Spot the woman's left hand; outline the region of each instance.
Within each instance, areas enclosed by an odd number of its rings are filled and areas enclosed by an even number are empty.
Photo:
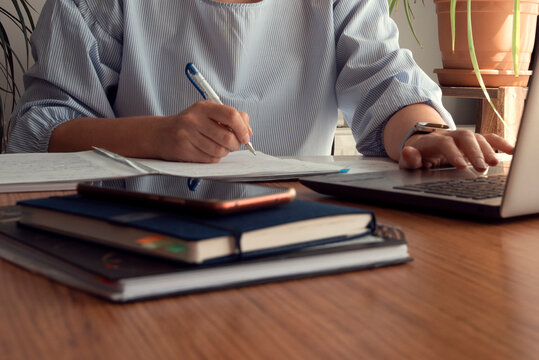
[[[455,130],[453,131],[438,131],[427,134],[417,134],[409,138],[400,154],[399,163],[400,168],[410,169],[438,167],[444,165],[451,165],[461,169],[467,167],[469,162],[477,171],[482,172],[486,170],[489,166],[494,166],[498,164],[498,160],[495,154],[495,150],[499,150],[505,153],[512,154],[514,146],[503,138],[495,134],[489,134],[483,135],[467,130]]]

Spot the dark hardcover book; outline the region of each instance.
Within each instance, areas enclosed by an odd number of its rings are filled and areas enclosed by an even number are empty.
[[[20,210],[16,207],[0,207],[0,257],[35,272],[70,286],[116,302],[123,302],[248,285],[350,271],[404,263],[411,260],[403,234],[395,228],[379,226],[374,234],[345,241],[313,246],[280,254],[250,259],[236,259],[228,262],[205,265],[191,265],[139,254],[99,244],[83,241],[69,237],[18,225]]]
[[[296,200],[290,203],[254,211],[227,215],[207,216],[169,210],[137,204],[109,201],[76,195],[19,201],[22,211],[21,223],[30,226],[103,244],[190,263],[201,263],[211,261],[222,261],[238,255],[249,256],[286,251],[295,248],[346,240],[371,233],[375,226],[375,218],[372,212],[356,208],[309,201]]]

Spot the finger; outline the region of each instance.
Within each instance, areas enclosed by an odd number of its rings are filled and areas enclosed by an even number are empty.
[[[169,151],[165,152],[163,159],[171,161],[191,162],[204,163],[216,163],[220,161],[221,157],[211,155],[200,149],[200,147],[196,146],[190,141],[183,141],[175,146]]]
[[[201,150],[194,146],[192,146],[192,149],[185,158],[180,161],[183,161],[201,163],[218,163],[221,159],[221,157],[216,157],[209,155]]]
[[[190,141],[191,145],[199,152],[205,154],[208,158],[215,159],[220,159],[226,156],[230,151],[227,147],[223,146],[217,142],[212,138],[209,137],[205,134],[199,133],[191,138]],[[237,140],[235,137],[230,131],[223,129],[227,136],[234,138],[237,144]],[[239,149],[239,143],[238,146]]]
[[[493,148],[501,151],[508,154],[512,154],[514,150],[514,145],[513,145],[502,137],[495,134],[487,134],[483,136],[486,140]]]
[[[476,134],[476,139],[483,153],[486,162],[489,166],[493,166],[497,165],[499,161],[498,160],[495,153],[494,149],[492,147],[485,138],[485,137],[480,134]]]
[[[470,131],[455,131],[451,133],[451,138],[453,136],[454,142],[460,151],[471,163],[474,168],[478,171],[483,172],[488,168],[482,149],[477,140],[476,134]],[[482,137],[481,135],[477,134],[478,135]]]
[[[253,136],[253,132],[251,127],[250,126],[250,119],[247,113],[243,112],[240,112],[240,115],[247,126],[248,127],[249,135],[252,136]]]
[[[409,146],[405,146],[400,156],[399,163],[399,167],[403,169],[417,169],[423,167],[422,161],[422,157],[420,151],[413,147]]]
[[[436,166],[443,164],[448,163],[457,168],[462,169],[468,166],[463,154],[455,142],[453,136],[453,132],[445,132],[443,133],[433,133],[426,135],[422,135],[423,139],[414,146],[422,153],[422,157],[428,159],[432,163],[436,162]]]
[[[207,118],[212,120],[229,128],[237,138],[241,144],[245,144],[250,141],[249,128],[241,114],[237,110],[232,107],[213,103],[209,101],[204,101],[202,108]]]
[[[237,150],[241,147],[241,143],[231,129],[213,121],[211,121],[208,125],[203,128],[198,129],[199,131],[199,135],[198,140],[202,136],[211,140],[217,145],[224,148],[229,151],[233,151]],[[209,151],[213,151],[213,147],[211,147]]]
[[[230,151],[238,150],[241,144],[237,138],[229,128],[208,118],[207,115],[201,113],[200,108],[208,105],[204,105],[195,105],[200,111],[182,115],[181,118],[181,125],[183,128],[182,134],[178,137],[184,138],[195,145],[203,151],[212,156],[223,157]],[[219,149],[223,147],[226,149]]]

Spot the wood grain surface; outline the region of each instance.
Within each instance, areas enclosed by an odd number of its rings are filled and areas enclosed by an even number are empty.
[[[296,183],[281,183],[276,186],[295,186],[300,198],[340,203],[374,209],[379,222],[400,226],[406,233],[413,262],[393,267],[162,299],[123,305],[113,304],[57,283],[0,260],[0,358],[5,360],[26,359],[356,359],[538,359],[539,352],[539,217],[532,217],[497,223],[486,223],[346,202],[319,195]],[[14,204],[17,200],[54,194],[49,193],[0,194],[0,205]]]

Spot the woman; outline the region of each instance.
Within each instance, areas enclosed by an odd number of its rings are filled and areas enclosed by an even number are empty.
[[[59,0],[46,2],[32,40],[35,65],[25,76],[26,91],[13,115],[8,151],[77,151],[99,146],[127,156],[198,162],[215,162],[251,140],[256,150],[275,155],[329,155],[337,118],[337,108],[341,109],[353,132],[359,151],[366,155],[388,155],[406,169],[450,164],[463,169],[468,159],[479,171],[497,163],[492,147],[511,153],[513,146],[495,135],[481,136],[468,131],[450,131],[421,134],[410,131],[417,122],[446,123],[454,129],[453,121],[442,105],[440,89],[414,62],[409,51],[398,48],[398,29],[388,15],[387,2],[378,0],[261,0],[257,1],[177,0]],[[226,106],[199,100],[200,96],[186,79],[183,70],[187,62],[194,62],[214,88]]]

